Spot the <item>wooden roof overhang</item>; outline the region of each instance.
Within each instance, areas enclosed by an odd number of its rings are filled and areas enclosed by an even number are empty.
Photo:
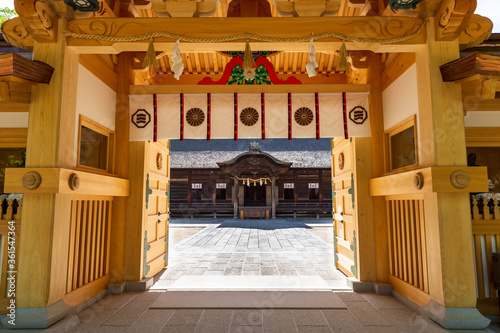
[[[462,97],[465,111],[496,111],[500,110],[500,56],[478,52],[474,52],[469,55],[441,66],[441,72],[444,82],[454,82],[461,85],[462,91]]]
[[[250,151],[241,154],[231,160],[224,162],[217,162],[218,165],[223,172],[231,174],[232,176],[243,177],[265,177],[276,176],[279,174],[285,173],[291,167],[292,163],[281,161],[275,158],[268,153],[262,152],[258,149],[250,149]]]
[[[14,52],[0,54],[0,111],[11,112],[28,112],[31,95],[31,87],[40,83],[49,83],[52,73],[54,69],[50,66],[42,62],[30,60]]]

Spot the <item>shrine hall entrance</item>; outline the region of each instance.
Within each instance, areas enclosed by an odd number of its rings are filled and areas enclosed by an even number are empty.
[[[256,186],[250,186],[244,187],[244,206],[266,206],[266,193],[268,188],[269,187],[260,185],[258,186],[254,185]]]
[[[291,290],[348,290],[346,276],[336,268],[333,236],[331,182],[331,139],[275,140],[208,141],[170,141],[170,217],[168,235],[168,267],[155,276],[154,290],[208,290],[219,289],[242,290],[276,289]],[[277,217],[240,214],[247,209],[268,209],[268,215],[272,214],[273,203]],[[292,168],[295,163],[300,168]]]

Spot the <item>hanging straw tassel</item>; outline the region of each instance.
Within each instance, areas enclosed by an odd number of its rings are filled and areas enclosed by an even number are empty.
[[[245,50],[243,62],[243,68],[251,68],[252,66],[253,58],[249,43],[249,42],[247,39]]]
[[[144,68],[151,68],[158,69],[158,63],[156,57],[156,53],[154,47],[153,38],[151,38],[150,41],[147,52],[144,59],[143,64],[142,64]]]
[[[339,59],[337,69],[339,71],[347,71],[348,67],[347,56],[347,52],[345,44],[345,42],[343,39],[341,46],[339,50]]]

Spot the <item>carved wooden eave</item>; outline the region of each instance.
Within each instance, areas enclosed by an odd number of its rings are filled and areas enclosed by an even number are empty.
[[[443,41],[449,41],[454,40],[459,37],[460,33],[463,31],[477,6],[477,0],[444,0],[435,15],[435,22],[436,40]]]
[[[269,154],[261,151],[258,149],[250,149],[249,151],[241,154],[229,161],[221,162],[216,162],[222,171],[238,177],[273,176],[287,172],[290,167],[291,167],[292,163],[278,160]]]
[[[475,52],[465,57],[441,66],[442,77],[445,82],[454,82],[461,85],[462,89],[462,98],[466,109],[470,111],[474,109],[475,104],[476,110],[480,110],[480,102],[488,100],[500,101],[500,56],[477,52]]]
[[[29,51],[33,51],[34,40],[31,36],[28,31],[25,27],[20,17],[15,17],[4,22],[1,27],[1,30],[5,40],[12,45],[16,47],[24,49]]]
[[[460,34],[459,39],[460,49],[464,49],[476,46],[482,43],[490,37],[492,32],[493,26],[493,22],[489,18],[485,17],[475,14],[473,14],[469,20],[468,23]]]
[[[417,32],[424,22],[422,19],[402,17],[372,17],[322,17],[310,18],[306,17],[282,18],[253,17],[231,18],[110,18],[74,20],[68,23],[67,30],[72,33],[91,34],[106,37],[129,37],[157,32],[163,32],[186,37],[215,38],[248,33],[256,35],[277,38],[289,38],[309,36],[322,33],[333,32],[355,38],[369,38],[372,42],[346,41],[348,49],[359,50],[375,48],[379,51],[410,48],[425,43],[425,28],[415,37],[391,44],[380,44],[389,39],[410,35]],[[146,51],[149,43],[148,39],[137,41],[106,41],[68,37],[68,45],[78,53],[118,53],[124,51]],[[244,51],[244,40],[216,42],[187,42],[181,43],[182,52],[233,51]],[[317,52],[333,52],[339,49],[341,39],[332,37],[314,41]],[[277,41],[272,43],[273,49],[296,52],[307,50],[309,42],[298,42],[294,43]],[[171,51],[176,37],[168,38],[157,37],[155,41],[155,50],[160,51]],[[251,41],[251,46],[254,51],[265,51],[269,49],[270,42]]]
[[[13,104],[20,104],[29,105],[31,96],[31,86],[41,83],[49,83],[52,73],[54,69],[48,65],[38,61],[32,61],[21,56],[13,52],[0,54],[0,110],[7,112],[11,110],[10,106],[15,107],[17,109],[21,106]],[[26,111],[27,106],[24,110]]]

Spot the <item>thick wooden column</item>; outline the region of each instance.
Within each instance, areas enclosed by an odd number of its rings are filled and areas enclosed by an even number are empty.
[[[233,218],[236,219],[238,218],[238,195],[239,187],[238,180],[235,176],[233,179],[234,183],[233,188],[232,197],[234,208],[234,213]]]
[[[370,110],[371,116],[370,123],[372,136],[371,137],[371,170],[372,178],[381,176],[384,172],[383,135],[384,129],[383,106],[381,80],[382,70],[381,55],[369,52],[368,57],[369,66],[367,72],[367,81],[370,85]],[[380,282],[388,282],[389,268],[389,262],[386,215],[385,202],[384,197],[372,197],[373,201],[373,211],[372,209],[374,239],[375,245],[374,253],[376,264],[376,280]]]
[[[66,291],[71,201],[70,196],[59,194],[25,194],[24,199],[21,234],[22,243],[18,259],[18,276],[16,294],[18,308],[45,308],[61,300]],[[78,80],[78,55],[67,48],[64,38],[59,36],[57,43],[40,43],[35,41],[33,58],[50,65],[55,69],[49,84],[33,86],[27,141],[26,167],[59,167],[72,168],[76,165],[75,136],[76,93]],[[40,309],[38,315],[40,320],[34,319],[30,310],[26,309],[26,320],[34,320],[33,325],[43,324],[43,320],[51,321],[51,317],[45,309]],[[64,22],[60,20],[53,23],[58,25],[59,31],[63,30]],[[15,325],[20,328],[27,326]]]
[[[276,219],[276,177],[274,176],[272,176],[272,213],[272,219]]]
[[[116,103],[115,130],[116,139],[115,144],[115,171],[116,175],[122,178],[129,178],[129,87],[133,82],[132,61],[133,61],[131,53],[120,53],[117,58],[116,72],[118,79]],[[125,225],[127,213],[127,197],[116,197],[113,202],[113,211],[111,233],[110,272],[110,283],[118,283],[123,281],[124,260],[125,246]]]
[[[429,316],[446,328],[483,328],[489,322],[476,311],[476,294],[470,208],[468,193],[454,193],[426,193],[424,199],[425,211],[426,239],[428,258],[429,292],[432,299],[424,308]],[[416,54],[419,96],[419,115],[420,159],[422,166],[467,166],[463,115],[463,109],[460,86],[442,81],[439,66],[459,58],[458,40],[447,42],[435,42],[434,21],[427,23],[427,43]]]
[[[370,197],[369,192],[369,179],[380,176],[384,171],[383,154],[383,116],[382,93],[380,80],[382,67],[380,54],[370,52],[368,56],[369,66],[367,72],[367,81],[370,85],[370,116],[371,138],[353,138],[355,169],[355,189],[354,193],[356,202],[357,261],[358,271],[358,279],[363,282],[377,281],[382,282],[388,282],[388,254],[387,231],[385,212],[385,201],[383,197]]]

